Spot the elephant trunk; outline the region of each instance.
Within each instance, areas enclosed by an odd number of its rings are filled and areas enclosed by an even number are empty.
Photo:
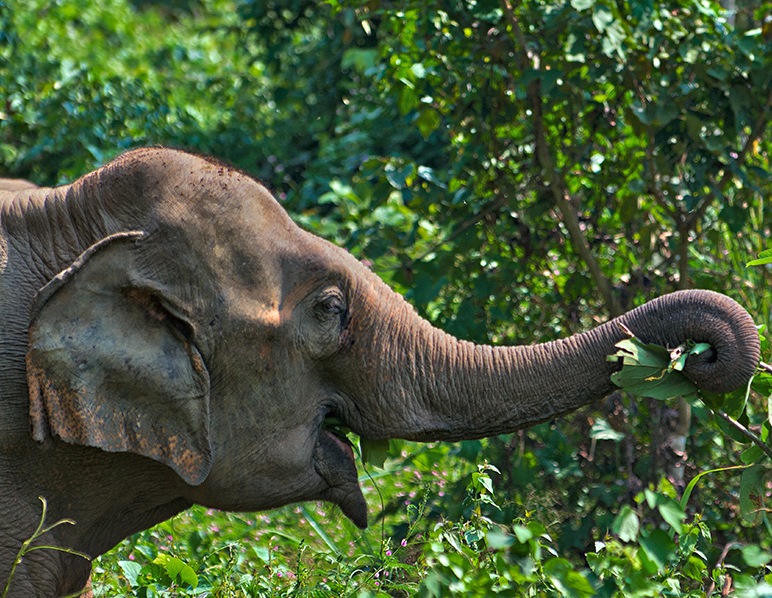
[[[661,297],[592,330],[560,340],[531,346],[491,347],[460,341],[426,323],[405,303],[391,309],[398,312],[379,332],[387,338],[374,343],[361,367],[360,381],[368,377],[371,383],[367,393],[372,404],[359,405],[351,423],[362,436],[377,438],[395,437],[421,441],[470,439],[514,431],[549,419],[600,399],[616,388],[609,378],[621,365],[606,358],[616,351],[615,344],[626,337],[621,323],[643,341],[674,348],[688,341],[709,343],[714,350],[688,358],[684,372],[701,390],[715,393],[728,392],[744,385],[756,370],[760,354],[758,334],[752,319],[742,307],[726,296],[708,291],[684,291]],[[375,347],[386,347],[390,350],[377,352]]]

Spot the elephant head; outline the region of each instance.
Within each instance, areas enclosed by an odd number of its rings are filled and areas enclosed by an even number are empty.
[[[48,455],[72,446],[101,449],[89,455],[129,454],[128,469],[154,467],[169,478],[169,499],[233,510],[258,510],[315,498],[335,502],[360,527],[367,519],[351,447],[324,426],[332,416],[366,439],[402,438],[421,441],[472,439],[515,430],[552,418],[603,397],[614,389],[609,377],[620,365],[606,361],[624,335],[620,322],[645,341],[673,347],[688,340],[711,343],[713,351],[689,358],[684,372],[702,388],[714,392],[730,391],[746,383],[759,363],[758,334],[748,314],[730,298],[708,291],[681,292],[657,299],[589,332],[541,345],[513,347],[481,346],[453,338],[421,319],[410,305],[349,253],[297,227],[276,200],[255,180],[215,161],[171,149],[135,150],[66,188],[35,192],[24,206],[19,201],[4,209],[2,222],[10,247],[33,247],[16,270],[26,273],[15,307],[21,320],[29,308],[25,363],[32,436]],[[138,527],[120,524],[113,542]]]

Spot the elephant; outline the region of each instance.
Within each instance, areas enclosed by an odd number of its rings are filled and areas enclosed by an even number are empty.
[[[8,596],[60,596],[81,590],[88,583],[91,561],[127,536],[162,521],[195,504],[232,511],[257,511],[309,500],[331,501],[360,528],[367,525],[366,504],[360,489],[352,446],[325,425],[332,417],[367,440],[457,441],[506,433],[548,420],[604,397],[616,389],[610,377],[621,365],[606,358],[625,335],[621,323],[644,341],[674,347],[688,340],[710,343],[712,350],[689,357],[683,372],[706,392],[727,392],[746,384],[759,363],[758,329],[744,309],[725,295],[703,290],[682,291],[660,297],[602,325],[567,338],[529,346],[483,346],[452,337],[421,318],[412,306],[350,253],[298,227],[265,187],[244,173],[217,160],[174,149],[155,147],[132,150],[69,185],[53,188],[27,188],[3,195],[0,207],[0,579],[4,587],[21,544],[34,533],[42,512],[39,497],[47,499],[47,523],[66,518],[75,523],[50,530],[36,543],[67,548],[83,555],[45,549],[28,552],[15,568]]]
[[[6,192],[4,191],[13,192],[28,189],[37,188],[37,185],[25,179],[11,178],[0,178],[0,192]]]

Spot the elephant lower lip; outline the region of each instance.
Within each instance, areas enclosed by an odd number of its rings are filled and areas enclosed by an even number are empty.
[[[347,442],[327,429],[322,431],[333,440],[350,458],[353,463],[355,458],[352,446]]]
[[[352,520],[358,527],[363,528],[367,527],[367,505],[358,482],[358,475],[352,446],[344,439],[327,429],[322,429],[317,442],[314,455],[314,467],[317,473],[327,486],[319,498],[333,502],[340,506],[344,514]]]

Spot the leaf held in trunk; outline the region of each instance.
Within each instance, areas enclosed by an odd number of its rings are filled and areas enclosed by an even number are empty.
[[[618,386],[634,394],[661,400],[665,400],[678,396],[688,397],[697,393],[697,386],[681,373],[687,358],[693,354],[700,354],[711,347],[704,343],[697,344],[689,343],[672,351],[658,345],[644,343],[634,336],[619,342],[615,345],[619,351],[608,357],[610,361],[622,360],[622,369],[611,375],[612,381]]]
[[[684,354],[673,360],[668,350],[658,345],[647,344],[634,337],[616,343],[618,351],[609,357],[609,361],[622,360],[622,369],[611,375],[611,380],[618,386],[634,394],[662,401],[678,396],[691,396],[697,392],[697,386],[679,371],[676,365]]]

